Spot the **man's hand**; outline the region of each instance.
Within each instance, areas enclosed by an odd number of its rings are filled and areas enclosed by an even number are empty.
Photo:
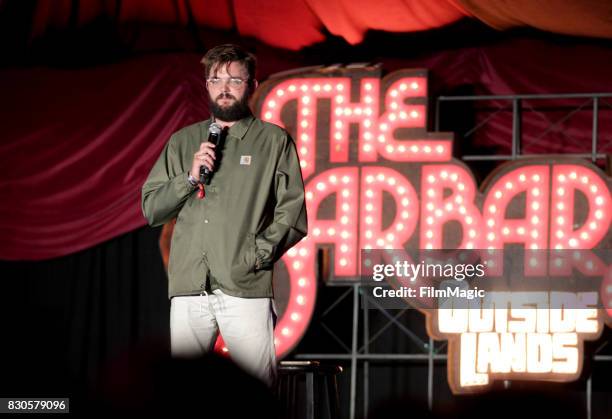
[[[214,161],[216,158],[214,150],[215,146],[213,143],[207,141],[200,144],[200,149],[194,154],[192,166],[190,174],[194,177],[199,180],[200,166],[205,166],[208,170],[213,171],[214,167]]]

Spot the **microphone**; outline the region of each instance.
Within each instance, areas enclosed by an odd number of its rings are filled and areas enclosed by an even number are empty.
[[[216,123],[212,123],[209,128],[209,132],[208,141],[216,145],[219,143],[220,134],[222,130],[220,125]],[[201,183],[208,185],[210,182],[212,176],[212,172],[202,164],[200,167],[199,179]]]

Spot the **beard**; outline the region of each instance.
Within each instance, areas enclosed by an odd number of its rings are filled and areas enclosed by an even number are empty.
[[[216,119],[227,122],[237,121],[251,115],[251,111],[248,105],[249,95],[245,92],[241,100],[237,100],[234,96],[228,93],[222,93],[213,101],[209,94],[209,110]],[[221,106],[216,101],[223,98],[230,98],[235,100],[235,102],[228,106]]]

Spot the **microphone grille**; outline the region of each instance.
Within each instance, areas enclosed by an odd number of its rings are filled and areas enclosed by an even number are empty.
[[[209,128],[209,132],[210,134],[219,135],[221,132],[221,127],[220,125],[216,123],[212,123]]]

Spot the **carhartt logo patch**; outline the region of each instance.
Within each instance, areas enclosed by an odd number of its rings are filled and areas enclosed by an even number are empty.
[[[240,159],[240,165],[250,165],[251,163],[251,156],[249,155],[242,155]]]

